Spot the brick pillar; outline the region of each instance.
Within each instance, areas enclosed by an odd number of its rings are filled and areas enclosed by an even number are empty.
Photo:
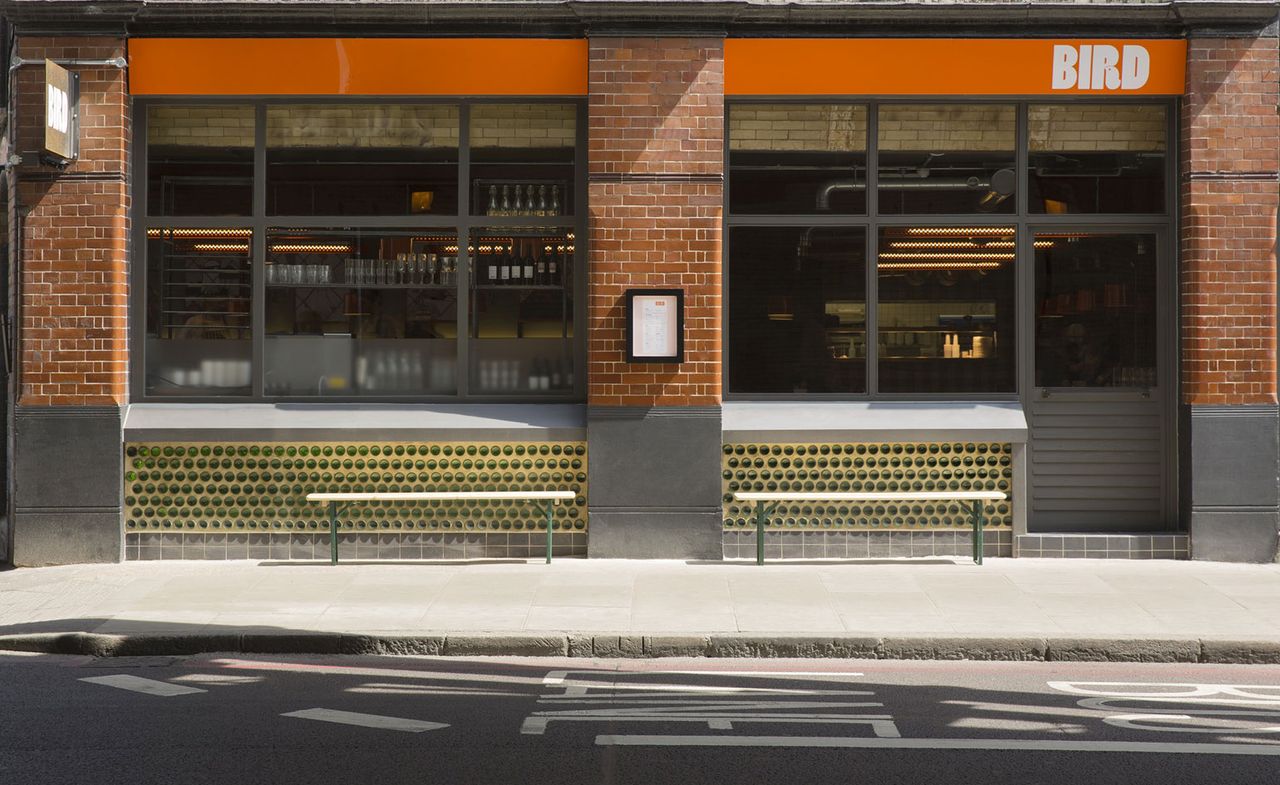
[[[589,431],[591,463],[590,550],[592,556],[721,558],[719,475],[721,362],[721,227],[724,153],[723,40],[718,38],[606,38],[590,40],[589,79]],[[624,291],[634,287],[682,288],[685,293],[685,362],[678,365],[628,364],[625,359]]]
[[[1277,554],[1280,413],[1277,408],[1277,207],[1280,202],[1280,132],[1277,41],[1274,35],[1255,38],[1193,38],[1189,41],[1187,91],[1182,118],[1181,181],[1182,207],[1180,295],[1182,311],[1182,394],[1189,416],[1189,499],[1193,558],[1271,562]]]
[[[14,149],[22,157],[9,196],[17,264],[13,276],[18,302],[18,375],[15,413],[13,562],[20,565],[120,560],[121,548],[121,407],[127,400],[127,243],[129,227],[128,151],[130,122],[126,70],[110,66],[67,66],[80,76],[80,160],[62,168],[40,162],[45,114],[44,65],[20,67],[15,74]],[[125,41],[112,37],[25,37],[18,41],[17,56],[37,60],[108,59],[125,55]]]

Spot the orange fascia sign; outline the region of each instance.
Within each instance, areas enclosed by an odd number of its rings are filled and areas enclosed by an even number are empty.
[[[1154,39],[795,39],[727,39],[725,46],[725,93],[734,96],[848,95],[853,96],[924,96],[1181,95],[1185,84],[1186,41]]]
[[[383,38],[134,38],[129,40],[130,90],[131,95],[232,96],[272,95],[425,96],[577,96],[587,94],[587,43],[585,39]]]

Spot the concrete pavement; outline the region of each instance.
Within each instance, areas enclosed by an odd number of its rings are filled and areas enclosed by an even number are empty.
[[[664,561],[566,559],[555,562],[344,563],[338,566],[291,562],[141,562],[12,570],[0,573],[0,647],[104,653],[158,653],[221,650],[593,655],[598,656],[854,656],[949,659],[1098,659],[1280,663],[1280,566],[1177,561],[991,559],[979,567],[964,559],[927,559],[861,562],[695,563]]]

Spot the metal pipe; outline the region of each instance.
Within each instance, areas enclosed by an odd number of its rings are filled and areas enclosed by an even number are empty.
[[[115,58],[101,59],[80,59],[76,58],[59,60],[52,60],[55,64],[68,67],[100,67],[109,66],[119,68],[127,68],[127,58],[120,56]],[[10,62],[9,71],[25,66],[44,65],[45,59],[13,58]]]
[[[973,177],[966,178],[932,178],[928,179],[906,178],[882,178],[877,182],[880,188],[888,190],[953,190],[962,189],[969,190],[992,189],[991,181]],[[818,193],[817,206],[819,210],[830,210],[830,198],[835,193],[843,191],[861,191],[866,189],[866,183],[852,180],[832,180],[824,183]]]

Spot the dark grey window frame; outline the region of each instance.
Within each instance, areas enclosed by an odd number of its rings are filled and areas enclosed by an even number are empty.
[[[585,401],[587,386],[586,360],[587,290],[587,100],[582,96],[180,96],[143,97],[133,99],[132,174],[129,295],[130,400],[147,403],[511,403],[569,403]],[[460,268],[457,293],[458,311],[457,336],[458,390],[452,395],[407,394],[374,396],[265,396],[265,265],[267,231],[281,227],[293,229],[432,230],[457,230]],[[358,216],[291,216],[266,214],[266,106],[288,104],[413,104],[458,106],[459,114],[458,213],[451,215]],[[252,394],[245,396],[147,396],[145,386],[145,323],[147,230],[159,228],[252,228]],[[475,231],[512,226],[574,232],[572,299],[574,386],[562,394],[486,394],[471,392],[470,343],[470,256],[467,251],[468,239]],[[217,217],[147,216],[147,109],[161,105],[221,105],[253,105],[255,120],[253,206],[249,216]],[[573,196],[574,214],[560,219],[471,215],[469,121],[471,107],[478,104],[539,104],[574,104],[576,113]]]
[[[1158,97],[1073,95],[969,96],[883,96],[847,95],[761,96],[731,98],[725,101],[722,278],[722,397],[724,401],[1024,401],[1032,392],[1030,367],[1034,364],[1033,271],[1029,269],[1030,233],[1039,230],[1141,231],[1156,234],[1162,250],[1168,249],[1161,263],[1163,295],[1173,286],[1171,302],[1157,326],[1168,350],[1158,355],[1159,385],[1177,386],[1178,315],[1176,298],[1178,247],[1173,235],[1178,229],[1179,195],[1177,178],[1179,99]],[[880,228],[895,226],[1013,226],[1016,232],[1016,391],[983,393],[881,393],[879,389],[877,341],[871,339],[878,329],[877,241]],[[752,226],[775,227],[797,226],[864,227],[866,234],[867,393],[734,393],[729,388],[731,237],[732,228]],[[1015,165],[1017,176],[1014,213],[999,215],[983,213],[962,214],[880,215],[878,211],[878,107],[905,104],[1004,104],[1016,107]],[[867,107],[867,211],[863,214],[832,214],[733,215],[728,208],[732,174],[730,163],[730,115],[734,106],[757,104],[815,104],[860,104]],[[1156,214],[1050,214],[1029,212],[1029,144],[1028,109],[1031,104],[1164,105],[1166,110],[1165,212]],[[1148,398],[1153,392],[1136,388],[1110,388],[1096,392],[1113,400]]]

